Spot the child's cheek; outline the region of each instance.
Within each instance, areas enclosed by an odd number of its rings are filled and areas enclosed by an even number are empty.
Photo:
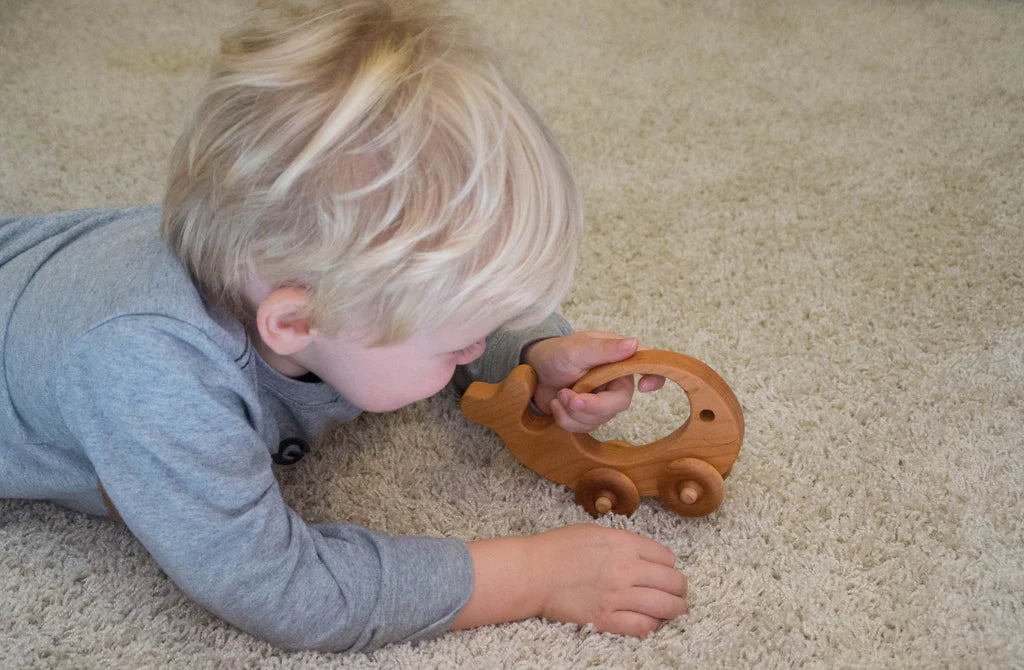
[[[456,367],[456,363],[452,362],[444,365],[438,372],[436,380],[437,390],[433,393],[435,394],[444,389],[452,379],[454,375]]]
[[[415,396],[407,399],[407,404],[432,397],[443,390],[451,380],[454,375],[455,363],[442,364],[426,369],[421,369],[418,374],[412,373],[416,376],[410,376],[407,391],[412,391]]]

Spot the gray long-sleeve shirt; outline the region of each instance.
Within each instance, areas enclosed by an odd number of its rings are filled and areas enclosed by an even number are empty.
[[[270,463],[295,461],[329,423],[353,420],[361,411],[327,385],[282,377],[259,358],[240,323],[208,305],[158,234],[158,206],[0,219],[0,497],[43,499],[92,514],[107,515],[100,484],[129,528],[174,582],[195,601],[246,631],[286,648],[357,650],[439,634],[448,629],[472,592],[473,568],[465,543],[455,539],[389,536],[347,524],[306,524],[282,500]],[[484,356],[455,375],[462,386],[474,379],[500,380],[518,363],[521,347],[532,340],[572,332],[565,321],[555,315],[533,330],[492,335]]]

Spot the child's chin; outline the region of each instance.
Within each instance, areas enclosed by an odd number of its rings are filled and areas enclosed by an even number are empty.
[[[394,411],[402,408],[415,402],[415,400],[373,399],[367,399],[364,403],[356,405],[365,412],[372,413],[384,413]]]
[[[359,398],[359,403],[350,399],[350,401],[365,412],[380,413],[394,411],[431,397],[442,391],[448,384],[444,384],[437,387],[421,388],[408,394],[400,396],[378,397],[367,397]]]

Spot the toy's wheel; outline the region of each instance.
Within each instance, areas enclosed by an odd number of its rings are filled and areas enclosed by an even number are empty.
[[[711,465],[705,461],[694,458],[681,458],[669,463],[659,478],[659,497],[671,509],[682,516],[695,517],[707,515],[718,508],[724,497],[724,483],[722,475]]]
[[[631,479],[620,471],[609,468],[599,468],[586,472],[575,484],[575,502],[580,505],[593,517],[601,516],[610,511],[614,513],[629,516],[638,507],[639,501],[638,489]]]

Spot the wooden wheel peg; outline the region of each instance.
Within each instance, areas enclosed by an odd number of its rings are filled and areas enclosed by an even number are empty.
[[[657,374],[677,383],[685,392],[690,404],[690,416],[678,429],[658,440],[638,447],[618,440],[601,442],[587,434],[566,432],[550,416],[536,416],[528,407],[537,385],[536,373],[528,364],[517,367],[499,384],[473,383],[462,397],[462,412],[473,421],[493,429],[517,458],[531,470],[555,482],[576,489],[576,501],[594,516],[611,511],[629,516],[636,507],[639,496],[659,495],[669,508],[684,516],[703,516],[717,509],[724,496],[723,478],[728,475],[738,455],[744,432],[742,411],[731,389],[710,367],[687,355],[669,351],[643,350],[626,360],[594,368],[573,386],[575,393],[586,393],[618,377],[636,374]]]
[[[587,512],[596,517],[611,512],[628,516],[639,506],[639,494],[635,485],[626,475],[612,468],[596,468],[583,474],[575,486],[575,502],[584,508]]]
[[[724,483],[722,475],[707,462],[694,458],[682,458],[669,463],[663,471],[659,479],[659,496],[669,508],[684,516],[703,516],[717,509],[724,497]]]

